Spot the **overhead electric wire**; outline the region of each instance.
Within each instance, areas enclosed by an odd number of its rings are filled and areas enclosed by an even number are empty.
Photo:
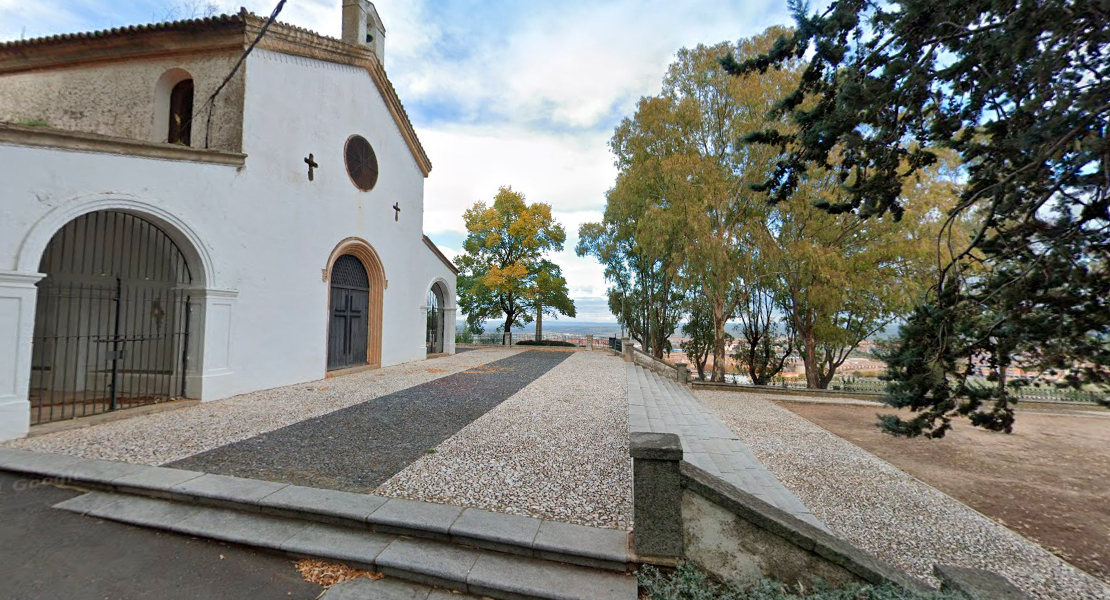
[[[287,0],[279,0],[274,9],[254,40],[239,58],[229,73],[212,94],[200,110],[207,108],[208,112],[206,120],[206,127],[204,149],[209,148],[212,115],[216,98],[235,75],[245,60],[264,36],[272,23],[276,21]],[[185,124],[190,126],[194,118],[191,114]],[[245,16],[246,10],[241,13]],[[170,142],[168,138],[164,142]]]
[[[208,114],[206,122],[205,141],[205,148],[208,149],[210,136],[212,114],[216,98],[236,73],[246,59],[263,37],[272,23],[274,22],[282,10],[287,0],[279,0],[275,8],[255,39],[240,57],[231,71],[210,97],[208,101]]]

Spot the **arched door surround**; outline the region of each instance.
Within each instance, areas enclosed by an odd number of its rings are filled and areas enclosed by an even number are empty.
[[[338,326],[334,315],[342,296],[351,296],[351,302],[361,301],[356,294],[348,294],[342,291],[337,292],[336,277],[342,271],[344,279],[338,282],[341,289],[351,272],[352,260],[357,260],[365,277],[365,359],[349,366],[367,365],[380,368],[382,360],[382,331],[384,291],[388,285],[380,258],[372,246],[361,238],[351,237],[340,242],[333,250],[323,271],[324,279],[328,284],[327,349],[328,353],[327,372],[346,367],[335,366],[331,356],[332,343],[338,343],[338,338],[333,338],[332,329]],[[341,299],[346,307],[347,298]]]
[[[28,396],[32,423],[45,423],[186,397],[193,330],[199,308],[194,288],[194,272],[187,257],[168,232],[154,222],[138,214],[115,210],[98,210],[77,216],[54,233],[41,256],[38,270],[47,276],[38,283],[31,357],[31,373]]]

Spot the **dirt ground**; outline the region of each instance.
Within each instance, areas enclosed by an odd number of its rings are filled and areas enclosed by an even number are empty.
[[[877,412],[897,412],[877,407],[780,401],[776,403],[874,454],[1032,540],[1089,573],[1110,583],[1110,412],[1090,414],[1072,410],[1020,411],[1013,435],[992,433],[973,428],[966,420],[954,423],[954,427],[944,440],[900,439],[881,433],[875,425]]]

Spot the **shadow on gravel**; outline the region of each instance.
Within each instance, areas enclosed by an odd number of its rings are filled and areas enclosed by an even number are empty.
[[[180,460],[166,466],[315,487],[365,493],[371,491],[429,451],[569,357],[572,353],[545,350],[526,352],[368,401]]]

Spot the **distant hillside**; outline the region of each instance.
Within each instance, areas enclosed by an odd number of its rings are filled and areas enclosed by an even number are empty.
[[[570,334],[591,335],[608,337],[620,335],[620,325],[615,322],[595,322],[546,320],[542,323],[544,334]],[[520,333],[535,334],[534,323],[522,329],[513,329],[513,334]],[[499,323],[486,322],[484,327],[487,333],[495,333]],[[460,330],[465,327],[465,321],[460,321],[457,325]]]
[[[570,320],[561,321],[545,319],[543,326],[544,333],[574,334],[602,336],[607,337],[620,335],[621,328],[618,322],[590,322]],[[900,324],[893,324],[880,331],[869,339],[876,340],[888,339],[897,335],[900,328]],[[741,337],[740,325],[736,323],[729,323],[726,330],[735,338]],[[493,322],[486,322],[484,326],[486,333],[496,333],[499,323]],[[514,334],[519,333],[535,334],[534,323],[523,329],[513,329]],[[682,333],[680,324],[671,337],[676,338],[684,337]],[[466,326],[465,321],[458,321],[457,326],[460,331]]]

